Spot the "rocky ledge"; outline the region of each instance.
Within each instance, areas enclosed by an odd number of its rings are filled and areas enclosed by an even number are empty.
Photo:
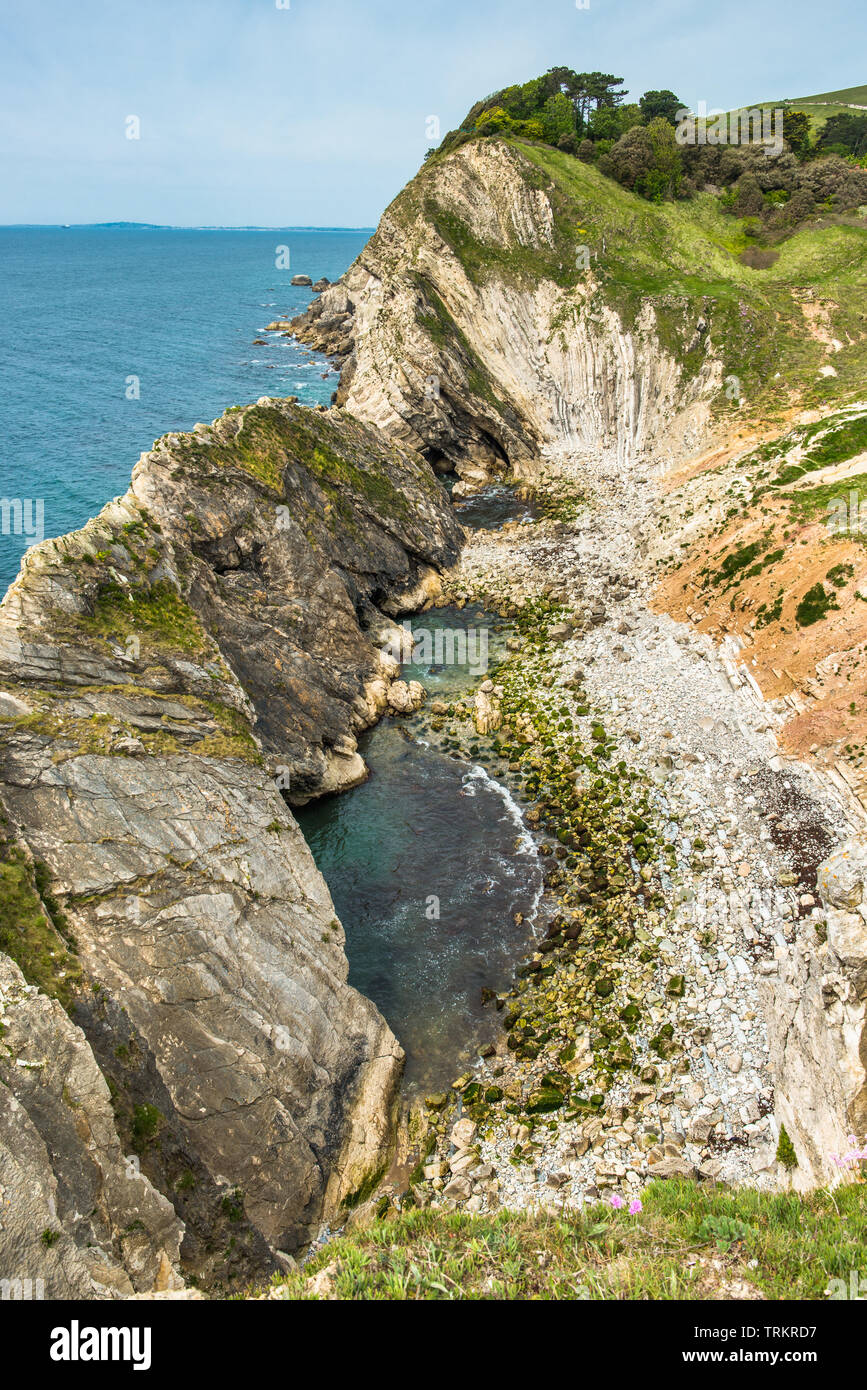
[[[1,855],[11,919],[0,926],[1,976],[0,1072],[4,1128],[17,1135],[0,1174],[6,1200],[0,1225],[3,1270],[45,1280],[47,1296],[173,1288],[181,1269],[222,1284],[277,1264],[382,1168],[403,1054],[377,1009],[348,986],[342,926],[286,802],[355,783],[366,774],[354,737],[383,711],[397,666],[379,654],[392,614],[420,606],[437,585],[437,566],[455,559],[462,534],[427,464],[344,415],[265,399],[187,434],[164,437],[136,465],[130,490],[80,531],[31,549],[0,611],[0,798],[7,828]]]

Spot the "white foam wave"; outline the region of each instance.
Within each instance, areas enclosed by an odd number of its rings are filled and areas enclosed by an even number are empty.
[[[475,795],[479,787],[483,787],[500,798],[507,816],[518,832],[516,852],[530,857],[537,871],[538,880],[533,900],[527,915],[532,920],[535,916],[544,893],[544,883],[538,851],[532,837],[524,824],[520,808],[508,788],[489,775],[485,768],[480,765],[473,765],[462,779],[465,795]]]

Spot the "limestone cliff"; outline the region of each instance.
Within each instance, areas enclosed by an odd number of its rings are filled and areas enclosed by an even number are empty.
[[[343,366],[337,400],[354,414],[424,453],[442,471],[454,468],[470,487],[498,470],[531,473],[542,446],[554,439],[589,446],[616,445],[624,460],[651,446],[677,448],[697,444],[709,426],[709,400],[721,391],[722,369],[706,304],[687,293],[623,297],[625,282],[605,284],[610,236],[629,233],[623,219],[645,216],[639,201],[573,159],[498,140],[475,141],[429,161],[385,212],[374,236],[340,281],[329,287],[291,327],[302,341],[333,354]],[[627,198],[632,204],[625,214],[618,204]]]
[[[0,1038],[0,1076],[12,1187],[31,1186],[34,1215],[25,1235],[0,1217],[0,1267],[47,1280],[49,1297],[82,1290],[86,1277],[113,1288],[150,1286],[175,1268],[182,1226],[154,1186],[169,1194],[185,1224],[183,1262],[207,1278],[235,1279],[308,1240],[323,1214],[352,1194],[383,1163],[402,1056],[376,1007],[348,986],[343,933],[328,892],[286,803],[364,776],[354,737],[382,711],[393,670],[382,664],[376,634],[403,605],[417,606],[434,583],[434,567],[454,559],[461,532],[427,464],[344,415],[265,400],[191,433],[160,440],[135,468],[130,490],[80,531],[30,549],[0,611],[0,800],[22,848],[8,847],[10,872],[32,854],[45,895],[42,914],[3,942],[39,994],[31,999],[13,965],[0,956],[21,1026]],[[71,1213],[89,1207],[79,1188],[102,1186],[94,1228],[114,1276],[99,1272]],[[138,1200],[144,1250],[124,1262],[118,1214]],[[53,1197],[64,1263],[33,1235]],[[132,1187],[116,1177],[121,1151],[98,1066],[111,1083],[117,1126],[134,1169]],[[89,1148],[88,1174],[67,1178],[77,1143]],[[23,1034],[23,999],[40,1031]],[[83,1037],[46,993],[66,1001]],[[28,1144],[16,1153],[12,1134],[26,1131]]]

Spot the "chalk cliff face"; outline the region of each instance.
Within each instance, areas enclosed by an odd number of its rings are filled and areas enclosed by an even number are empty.
[[[383,665],[375,635],[403,605],[417,606],[435,583],[435,566],[454,559],[461,531],[428,466],[337,411],[319,412],[265,400],[187,435],[164,438],[137,465],[129,491],[78,532],[31,549],[0,613],[0,796],[6,816],[51,889],[44,917],[78,947],[47,954],[22,941],[17,960],[45,984],[45,960],[54,960],[58,994],[76,958],[84,979],[72,996],[78,1034],[56,1003],[40,997],[40,1046],[20,1032],[0,1037],[0,1077],[18,1074],[35,1046],[51,1079],[52,1115],[35,1102],[28,1110],[42,1202],[64,1180],[56,1140],[85,1114],[63,1080],[71,1047],[95,1097],[101,1068],[111,1082],[120,1135],[138,1158],[148,1250],[139,1282],[176,1266],[181,1224],[147,1179],[171,1195],[187,1227],[182,1253],[189,1268],[220,1279],[269,1265],[273,1251],[294,1249],[383,1162],[402,1054],[377,1008],[348,986],[343,927],[285,800],[356,782],[365,774],[354,737],[382,711],[393,669]],[[49,1297],[80,1287],[81,1269],[61,1276],[36,1241],[21,1272],[53,1282]],[[92,1105],[113,1170],[120,1163],[104,1083]],[[56,1198],[59,1230],[88,1262]],[[4,956],[15,1001],[24,984]],[[227,1264],[221,1252],[233,1234],[239,1253]],[[118,1223],[107,1195],[106,1231]]]
[[[720,389],[722,370],[698,309],[683,305],[679,354],[662,347],[654,304],[646,298],[629,317],[613,308],[600,291],[592,260],[584,266],[580,207],[517,148],[496,140],[469,143],[425,166],[386,211],[373,238],[340,281],[327,289],[291,326],[302,341],[335,355],[343,365],[337,400],[352,413],[426,454],[436,467],[456,470],[469,488],[499,471],[531,476],[543,444],[555,440],[587,446],[616,445],[624,461],[651,446],[681,450],[699,444],[708,425],[707,399]],[[699,370],[686,380],[680,359],[699,345],[704,356]]]

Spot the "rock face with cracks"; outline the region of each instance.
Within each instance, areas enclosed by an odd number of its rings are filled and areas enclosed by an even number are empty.
[[[867,1030],[867,854],[862,840],[850,840],[833,853],[819,869],[818,886],[826,906],[826,941],[820,942],[803,935],[778,953],[778,972],[766,985],[770,1053],[776,1081],[776,1109],[795,1147],[798,1162],[791,1179],[796,1187],[807,1188],[836,1180],[840,1175],[832,1156],[848,1153],[851,1132],[861,1139],[867,1132]]]
[[[403,1053],[377,1009],[348,985],[344,937],[329,894],[286,803],[352,784],[366,775],[354,738],[384,710],[395,662],[383,662],[376,638],[456,554],[461,532],[427,464],[340,412],[311,411],[266,399],[186,435],[166,437],[138,462],[129,491],[78,532],[32,548],[0,611],[0,798],[5,816],[50,887],[37,920],[59,948],[45,953],[21,933],[16,965],[0,954],[14,1020],[30,1013],[39,1032],[6,1031],[0,1049],[3,1188],[32,1195],[0,1224],[0,1267],[45,1280],[56,1294],[171,1288],[179,1258],[206,1279],[240,1277],[299,1247],[384,1161]],[[81,977],[70,1007],[81,1033],[57,1004],[25,983],[62,958],[61,930],[73,941]],[[182,1221],[154,1185],[171,1195]],[[135,1177],[128,1182],[121,1140]]]
[[[628,323],[600,296],[593,267],[572,275],[581,213],[520,149],[497,139],[469,143],[428,163],[387,209],[376,232],[349,270],[290,325],[301,341],[331,354],[342,368],[337,398],[351,413],[426,454],[436,469],[459,473],[458,491],[470,490],[504,471],[534,477],[542,446],[555,440],[576,446],[613,444],[624,460],[652,446],[677,450],[696,446],[709,427],[708,399],[721,384],[721,365],[710,343],[701,370],[687,382],[677,357],[663,347],[650,300]],[[684,329],[687,336],[707,330],[699,320]]]
[[[60,1005],[27,984],[19,968],[5,955],[0,955],[0,1077],[0,1244],[3,1278],[10,1281],[9,1297],[39,1296],[38,1279],[45,1298],[125,1297],[137,1292],[181,1288],[178,1265],[183,1227],[169,1201],[155,1189],[133,1157],[124,1156],[115,1127],[108,1086],[81,1030],[72,1024]]]

